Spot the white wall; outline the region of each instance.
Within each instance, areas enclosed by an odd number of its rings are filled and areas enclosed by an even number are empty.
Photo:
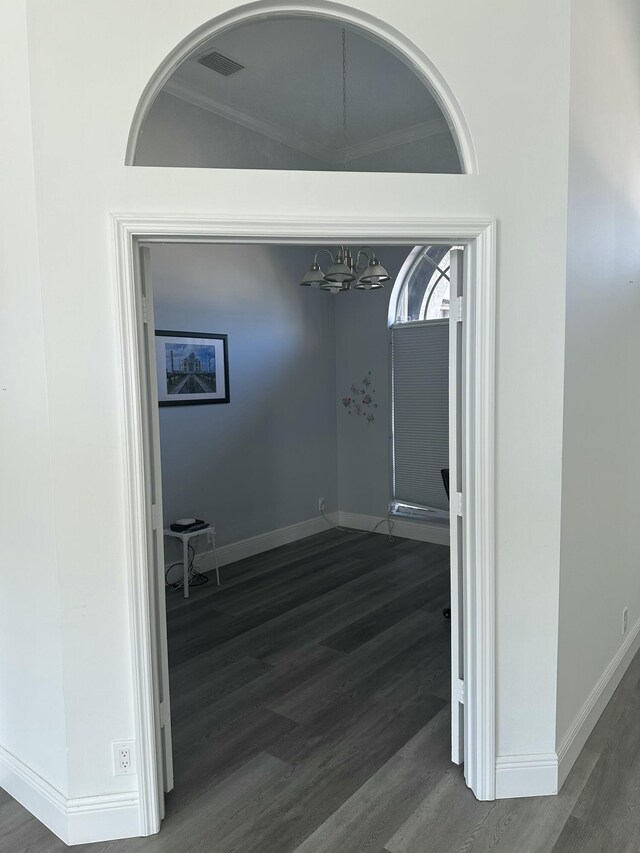
[[[120,347],[115,320],[114,254],[109,216],[114,211],[220,216],[369,216],[373,194],[391,220],[409,216],[490,216],[499,219],[496,422],[496,511],[498,754],[547,753],[555,748],[558,573],[559,569],[569,57],[569,0],[418,2],[414,0],[358,0],[356,7],[405,34],[432,60],[455,93],[472,129],[481,171],[475,176],[250,172],[124,166],[125,143],[138,98],[156,68],[182,38],[230,5],[221,0],[140,0],[136,5],[120,0],[28,0],[28,24],[35,181],[47,389],[20,386],[20,404],[48,408],[50,433],[44,470],[51,465],[59,593],[62,614],[64,675],[70,796],[135,790],[137,777],[113,777],[110,742],[133,737],[134,726],[127,598],[127,553],[123,534],[126,511]],[[16,184],[1,198],[6,217],[12,217],[24,193]],[[32,440],[20,433],[11,444],[13,459],[32,453]],[[9,65],[1,55],[5,80],[26,61],[23,48]],[[96,62],[96,40],[112,47],[112,61]],[[46,627],[35,626],[33,641],[43,648],[51,639]],[[20,311],[6,341],[19,342]],[[54,548],[46,547],[48,573]]]
[[[7,763],[17,762],[43,777],[59,791],[67,791],[66,743],[61,646],[61,612],[52,493],[50,440],[39,275],[37,203],[33,167],[25,5],[16,3],[4,11],[0,28],[0,53],[12,72],[0,75],[0,131],[3,153],[0,163],[0,198],[11,202],[0,205],[0,339],[2,346],[0,370],[0,649],[0,785],[7,784]]]
[[[228,337],[229,372],[231,396],[230,404],[160,407],[164,524],[181,517],[203,517],[216,525],[218,545],[226,545],[318,516],[318,497],[325,497],[328,512],[337,509],[337,462],[334,304],[329,294],[297,285],[313,257],[312,247],[208,245],[152,245],[151,262],[156,329],[226,333]]]
[[[571,105],[563,468],[557,742],[561,747],[572,724],[622,644],[622,609],[629,608],[629,632],[638,631],[640,616],[640,538],[638,486],[640,479],[640,400],[637,389],[640,360],[640,72],[640,7],[635,0],[582,0],[573,4],[572,24]]]

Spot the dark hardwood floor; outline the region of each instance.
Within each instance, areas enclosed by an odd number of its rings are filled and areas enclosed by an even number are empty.
[[[167,797],[167,815],[159,836],[76,847],[87,853],[476,853],[487,851],[519,853],[640,853],[640,657],[635,659],[558,797],[478,803],[464,784],[462,772],[449,761],[449,625],[440,614],[448,599],[448,548],[381,536],[330,531],[224,568],[222,585],[193,588],[190,600],[169,592],[168,613],[176,786]],[[66,846],[0,789],[0,852],[8,853],[60,853]]]

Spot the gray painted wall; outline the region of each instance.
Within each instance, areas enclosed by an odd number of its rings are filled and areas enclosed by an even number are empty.
[[[383,517],[387,515],[390,496],[390,352],[388,322],[388,308],[392,289],[388,286],[381,290],[372,292],[354,291],[336,296],[336,336],[337,358],[336,364],[338,455],[338,488],[340,509],[346,512]],[[364,417],[349,413],[342,403],[342,397],[351,396],[351,383],[360,384],[371,371],[373,398],[379,407],[373,411],[375,421],[369,424]],[[411,247],[375,247],[394,281]]]
[[[297,247],[253,246],[156,245],[152,248],[151,259],[156,329],[228,333],[231,403],[160,408],[160,423],[165,524],[179,517],[201,516],[215,524],[221,546],[317,516],[317,497],[325,497],[328,511],[337,505],[337,462],[334,306],[330,294],[297,286],[297,281],[308,267],[310,250]]]
[[[390,352],[387,319],[391,287],[370,293],[354,291],[336,296],[295,284],[312,259],[312,247],[155,245],[151,251],[156,328],[228,333],[231,404],[160,408],[165,523],[184,516],[200,516],[216,524],[219,545],[231,543],[316,516],[318,496],[326,497],[327,509],[383,517],[387,514],[390,494]],[[342,404],[342,397],[352,396],[351,385],[371,376],[373,423],[351,412]],[[375,247],[394,280],[412,247]]]

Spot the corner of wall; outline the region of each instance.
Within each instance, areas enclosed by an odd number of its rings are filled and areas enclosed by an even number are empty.
[[[558,759],[558,789],[562,786],[600,717],[635,655],[640,649],[640,620],[638,620],[594,687],[569,727],[559,741],[557,753]]]
[[[137,793],[118,794],[77,798],[67,798],[56,788],[36,773],[23,762],[0,747],[0,786],[64,842],[69,845],[112,840],[140,835],[140,818],[138,797]]]

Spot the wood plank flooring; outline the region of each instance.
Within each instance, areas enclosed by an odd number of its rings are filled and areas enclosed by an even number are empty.
[[[76,847],[87,853],[423,853],[640,853],[640,655],[632,664],[558,797],[478,803],[464,784],[462,772],[449,761],[449,626],[440,613],[448,601],[448,548],[381,536],[330,531],[223,568],[223,586],[194,587],[190,600],[169,592],[168,615],[176,787],[167,797],[167,816],[159,836]],[[4,853],[59,853],[67,847],[0,789],[0,850]]]

